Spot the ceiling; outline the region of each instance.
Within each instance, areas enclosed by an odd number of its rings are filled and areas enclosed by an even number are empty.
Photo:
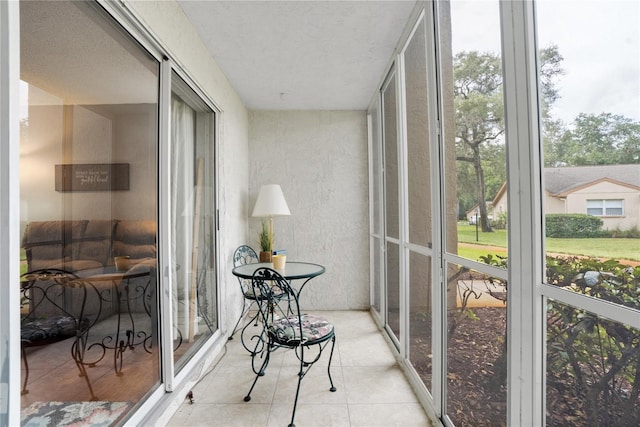
[[[366,110],[383,75],[416,2],[415,0],[359,1],[328,0],[324,1],[275,1],[271,0],[253,1],[209,1],[177,0],[186,16],[193,24],[210,52],[246,105],[249,109],[302,110],[338,109],[355,110]]]

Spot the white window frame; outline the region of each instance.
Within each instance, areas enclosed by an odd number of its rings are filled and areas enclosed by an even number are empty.
[[[0,283],[7,284],[15,283],[15,279],[19,276],[19,250],[20,246],[19,225],[20,210],[19,203],[19,129],[20,84],[19,3],[14,1],[0,1],[0,8],[0,236]],[[20,323],[19,292],[15,286],[0,286],[0,367],[0,416],[0,425],[20,425],[20,360],[20,339],[15,327],[10,327]]]
[[[601,217],[624,216],[624,199],[588,199],[586,202],[586,213],[590,215]],[[619,209],[621,213],[609,213],[609,209]],[[599,210],[599,213],[593,213],[595,209]]]

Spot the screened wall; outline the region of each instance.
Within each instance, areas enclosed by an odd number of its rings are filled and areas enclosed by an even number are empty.
[[[637,16],[639,5],[617,2],[585,2],[577,12],[573,2],[497,2],[441,1],[418,6],[369,110],[372,231],[371,236],[372,310],[392,340],[423,401],[445,425],[634,425],[640,422],[638,383],[640,309],[638,294],[640,240],[637,236],[640,159],[637,146],[640,124],[637,54],[640,38],[623,16]]]

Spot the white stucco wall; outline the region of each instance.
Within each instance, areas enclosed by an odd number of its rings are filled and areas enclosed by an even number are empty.
[[[365,309],[369,308],[368,180],[366,111],[251,111],[249,117],[250,177],[250,216],[261,184],[280,184],[292,216],[274,217],[274,248],[287,250],[287,260],[319,263],[325,266],[326,273],[315,278],[304,289],[302,300],[304,309],[332,310]],[[247,243],[259,251],[257,238],[261,222],[261,218],[250,218],[250,239]]]

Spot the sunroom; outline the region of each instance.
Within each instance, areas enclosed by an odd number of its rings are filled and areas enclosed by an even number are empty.
[[[640,5],[626,1],[361,1],[119,1],[12,1],[0,3],[0,218],[1,332],[0,425],[18,425],[82,412],[85,422],[106,413],[112,425],[166,425],[204,374],[225,355],[227,343],[243,310],[243,295],[233,272],[233,251],[245,243],[260,251],[258,235],[270,223],[273,238],[267,251],[286,250],[287,262],[311,262],[324,268],[299,294],[305,310],[338,314],[344,329],[350,312],[372,319],[433,425],[638,425],[640,419],[640,84],[638,20]],[[554,215],[546,204],[545,169],[570,167],[578,177],[570,194],[579,194],[585,208]],[[265,184],[279,184],[290,215],[252,214],[261,189]],[[580,168],[603,167],[605,186],[580,178]]]

